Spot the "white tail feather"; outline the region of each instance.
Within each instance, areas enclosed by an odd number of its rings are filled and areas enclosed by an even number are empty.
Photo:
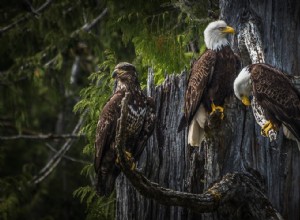
[[[288,128],[284,125],[283,126],[283,134],[284,134],[286,138],[293,140],[297,142],[297,145],[300,152],[300,143]]]
[[[188,138],[188,144],[195,147],[199,147],[204,138],[205,133],[204,130],[205,123],[207,118],[207,114],[203,105],[200,105],[200,106],[195,115],[189,127]]]

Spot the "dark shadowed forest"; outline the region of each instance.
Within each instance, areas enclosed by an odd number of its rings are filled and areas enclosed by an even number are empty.
[[[298,45],[300,38],[300,3],[296,0],[241,1],[237,0],[201,0],[197,1],[177,0],[150,1],[142,0],[112,1],[88,0],[1,0],[0,9],[0,219],[44,220],[69,219],[105,220],[118,219],[183,219],[219,220],[224,219],[279,219],[298,220],[300,216],[300,154],[296,142],[286,139],[280,129],[278,141],[274,144],[261,135],[250,108],[246,108],[233,97],[225,104],[227,117],[221,129],[211,133],[212,138],[199,148],[190,148],[187,144],[187,130],[177,134],[178,123],[183,111],[184,92],[191,63],[205,51],[203,32],[209,22],[221,19],[235,29],[235,35],[228,38],[232,49],[241,59],[240,67],[253,63],[268,63],[297,78],[292,82],[300,88],[300,52]],[[107,198],[97,196],[95,190],[94,145],[97,122],[103,107],[112,94],[114,83],[111,74],[116,64],[123,61],[131,63],[136,67],[142,90],[155,99],[157,121],[154,131],[138,163],[138,173],[126,168],[122,161],[122,152],[120,166],[125,172],[117,179],[115,191]],[[208,197],[214,201],[207,209],[199,201]],[[189,196],[185,197],[179,192],[190,192],[199,203],[192,204]],[[220,202],[210,195],[212,187],[219,192]],[[248,192],[240,191],[234,189],[242,186]],[[144,176],[167,191],[148,181]],[[222,179],[222,185],[213,185]],[[174,193],[174,198],[167,197]]]

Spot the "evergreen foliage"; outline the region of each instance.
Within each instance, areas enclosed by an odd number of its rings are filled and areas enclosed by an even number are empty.
[[[85,125],[82,129],[81,132],[85,134],[88,141],[87,145],[83,148],[83,153],[93,157],[94,153],[94,144],[96,128],[98,119],[102,108],[111,95],[113,84],[111,76],[111,72],[113,71],[116,61],[115,54],[110,51],[105,51],[106,58],[100,66],[99,64],[99,70],[89,76],[90,83],[89,86],[80,91],[81,100],[75,105],[74,110],[82,112],[86,111],[85,118]],[[81,202],[85,201],[87,205],[88,211],[87,219],[114,219],[115,201],[114,195],[108,198],[99,198],[96,194],[94,189],[91,186],[79,187],[74,193],[74,196],[80,197]],[[94,176],[94,168],[92,164],[87,164],[82,170],[81,174],[88,176]]]
[[[97,121],[102,108],[112,93],[112,81],[110,74],[116,64],[121,61],[132,62],[137,68],[142,87],[146,86],[147,70],[149,66],[155,69],[155,79],[157,83],[163,82],[166,73],[178,72],[189,67],[191,59],[197,56],[204,50],[202,32],[208,21],[208,10],[216,10],[209,0],[193,1],[159,1],[127,0],[129,1],[69,0],[56,1],[50,0],[2,0],[0,6],[0,136],[51,134],[66,134],[71,133],[81,113],[85,112],[84,117],[85,123],[80,132],[86,137],[78,140],[67,154],[81,160],[75,163],[65,158],[48,178],[36,186],[30,181],[64,144],[65,139],[33,140],[20,139],[12,140],[1,140],[0,155],[0,219],[64,219],[68,218],[79,219],[114,219],[115,199],[113,194],[109,199],[98,198],[93,191],[93,146]],[[82,160],[89,161],[89,165],[83,166]],[[82,211],[86,206],[80,202],[87,203],[87,212]],[[80,170],[88,177],[80,176]],[[78,113],[72,112],[73,106]]]

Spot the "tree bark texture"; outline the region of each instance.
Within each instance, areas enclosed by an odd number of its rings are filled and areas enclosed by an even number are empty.
[[[148,177],[151,181],[155,182],[164,187],[179,191],[185,191],[188,162],[189,162],[188,150],[185,146],[187,135],[186,131],[177,134],[177,128],[179,124],[179,118],[182,113],[182,106],[186,82],[186,74],[184,73],[178,77],[173,75],[169,76],[161,86],[154,88],[153,79],[153,73],[150,69],[148,80],[148,94],[155,98],[156,106],[157,124],[152,137],[148,140],[148,144],[143,153],[138,163],[138,169]],[[142,196],[138,194],[123,174],[118,179],[116,184],[117,194],[117,219],[123,220],[130,219],[183,219],[184,211],[182,207],[169,207],[160,205],[152,200],[146,199]]]
[[[296,0],[271,0],[261,1],[257,0],[251,1],[246,1],[230,0],[230,1],[220,0],[221,18],[227,21],[231,25],[236,28],[238,32],[242,29],[244,23],[250,21],[257,25],[262,42],[262,50],[264,53],[264,62],[272,65],[291,75],[300,76],[300,66],[299,62],[300,56],[299,44],[300,38],[300,2]],[[243,143],[243,148],[244,156],[243,163],[249,168],[259,172],[263,177],[266,183],[267,194],[270,200],[278,211],[283,215],[284,219],[300,219],[300,155],[295,142],[288,140],[284,138],[281,130],[276,144],[270,144],[268,140],[259,135],[261,129],[255,124],[247,123],[243,128],[245,137]],[[252,112],[250,108],[245,112],[244,120],[252,117]],[[249,60],[248,61],[244,55],[242,60],[244,65],[248,64]],[[294,84],[299,88],[299,76]],[[236,45],[240,50],[242,52],[240,45]]]
[[[164,187],[179,191],[201,193],[226,174],[236,172],[255,175],[259,177],[265,188],[266,195],[276,209],[280,212],[284,219],[293,220],[300,220],[300,154],[295,142],[286,139],[280,130],[276,143],[270,143],[268,139],[260,136],[260,129],[255,122],[251,109],[245,107],[233,97],[227,101],[225,108],[225,118],[220,128],[210,131],[200,148],[190,149],[187,145],[187,130],[177,134],[177,129],[182,113],[186,80],[185,72],[176,77],[172,75],[167,77],[166,81],[160,86],[154,88],[153,82],[153,72],[150,71],[148,82],[148,95],[153,96],[156,102],[157,124],[153,135],[150,139],[138,163],[138,168],[146,177]],[[258,1],[220,0],[221,18],[241,33],[247,23],[249,32],[253,33],[252,42],[245,42],[237,37],[231,40],[237,53],[241,54],[243,67],[252,62],[266,62],[290,74],[300,75],[298,61],[300,57],[300,51],[297,46],[300,41],[300,4],[295,0],[291,1],[277,0]],[[152,200],[144,198],[137,192],[123,174],[117,179],[117,204],[116,213],[117,219],[156,219],[161,220],[172,219],[199,219],[212,220],[227,219],[220,212],[197,214],[181,207],[163,206]],[[299,79],[294,83],[299,86]],[[260,37],[261,43],[256,37]],[[253,47],[255,52],[251,54]]]
[[[123,173],[126,177],[139,193],[147,198],[153,199],[163,205],[185,207],[197,213],[203,213],[217,211],[223,219],[232,219],[255,220],[265,219],[266,220],[283,220],[279,212],[274,208],[262,190],[262,184],[259,177],[254,174],[240,173],[226,174],[217,182],[200,194],[182,192],[163,187],[147,179],[142,173],[132,166],[132,160],[128,160],[125,155],[125,133],[128,110],[128,102],[129,96],[134,94],[127,93],[122,101],[121,117],[118,120],[117,131],[115,140],[117,157],[119,158],[119,165]]]

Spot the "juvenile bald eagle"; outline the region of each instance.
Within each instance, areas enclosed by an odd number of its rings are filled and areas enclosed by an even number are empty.
[[[119,119],[121,111],[121,103],[126,91],[130,93],[128,104],[128,113],[125,132],[124,136],[126,140],[125,145],[126,149],[125,150],[133,155],[134,159],[137,160],[141,154],[146,144],[146,142],[152,133],[154,128],[156,118],[155,115],[155,108],[153,99],[144,95],[139,84],[135,67],[131,63],[122,62],[116,66],[112,76],[116,81],[114,94],[105,105],[100,115],[97,127],[95,145],[95,153],[94,166],[97,178],[96,181],[96,189],[99,196],[109,196],[114,188],[116,178],[119,174],[120,170],[116,163],[115,145],[115,141],[117,121]]]
[[[253,112],[257,122],[262,127],[261,131],[262,135],[269,137],[271,140],[277,138],[272,138],[270,135],[271,130],[277,132],[281,125],[283,125],[284,134],[289,138],[297,141],[299,149],[300,151],[300,94],[293,85],[289,77],[285,74],[272,66],[265,64],[252,64],[242,69],[242,70],[234,82],[234,90],[236,97],[242,101],[246,105],[252,105]]]
[[[178,131],[181,131],[184,127],[189,126],[188,143],[192,146],[200,146],[202,140],[204,136],[204,127],[210,113],[211,116],[216,111],[221,112],[220,117],[222,120],[224,116],[223,109],[225,98],[233,94],[232,84],[236,76],[237,58],[233,52],[226,38],[228,34],[234,34],[235,32],[233,28],[228,26],[224,21],[220,20],[209,23],[204,32],[204,39],[207,49],[198,60],[195,61],[191,69],[186,92],[185,94],[184,115],[181,120]]]

